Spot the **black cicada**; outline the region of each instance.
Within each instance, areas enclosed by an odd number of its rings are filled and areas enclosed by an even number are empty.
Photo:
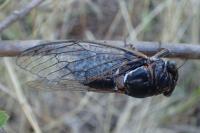
[[[151,57],[148,57],[140,52],[133,50],[95,42],[69,40],[71,41],[60,41],[44,43],[28,49],[22,52],[17,59],[17,64],[22,68],[38,76],[40,78],[35,81],[29,82],[29,85],[39,89],[46,88],[53,90],[62,90],[89,91],[101,92],[116,93],[122,93],[133,97],[142,98],[160,94],[167,96],[171,95],[176,85],[178,77],[178,71],[175,62],[171,61],[165,61],[161,58],[170,52],[166,49]]]

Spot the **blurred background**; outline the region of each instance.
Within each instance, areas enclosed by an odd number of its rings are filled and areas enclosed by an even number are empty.
[[[31,75],[18,68],[15,64],[15,59],[7,58],[0,58],[0,109],[6,111],[10,117],[8,122],[3,129],[9,133],[30,133],[34,132],[55,133],[76,133],[80,132],[85,133],[141,133],[200,133],[200,127],[200,63],[196,60],[188,60],[183,67],[179,69],[180,77],[177,86],[172,96],[169,99],[161,95],[150,98],[140,99],[132,98],[124,95],[112,94],[85,93],[64,91],[52,92],[41,92],[31,91],[24,83],[31,79]],[[45,0],[42,4],[32,11],[29,15],[10,26],[0,34],[2,40],[30,40],[35,39],[50,40],[65,39],[104,40],[102,39],[113,40],[150,41],[155,41],[181,43],[200,43],[200,1],[198,0],[103,0]],[[16,9],[20,9],[31,1],[28,0],[0,0],[0,20],[2,20]],[[183,61],[176,59],[180,66]]]

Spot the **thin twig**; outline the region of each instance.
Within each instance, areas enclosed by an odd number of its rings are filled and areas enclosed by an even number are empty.
[[[7,17],[2,21],[0,23],[0,33],[5,29],[11,25],[11,24],[15,22],[19,19],[23,18],[24,17],[28,14],[36,7],[39,5],[41,5],[39,4],[45,0],[33,0],[23,8],[21,10],[17,10],[13,11],[13,13]]]
[[[0,82],[0,90],[5,93],[8,94],[8,95],[16,100],[17,98],[15,95],[10,89],[5,86]],[[1,133],[1,132],[0,131],[0,133]]]
[[[186,44],[168,43],[164,43],[160,44],[159,42],[129,42],[127,43],[131,45],[134,47],[139,51],[150,56],[158,52],[161,48],[165,48],[170,50],[171,54],[167,57],[172,58],[191,59],[200,59],[200,45],[190,44]],[[26,49],[40,44],[48,41],[36,40],[30,40],[28,41],[0,41],[0,56],[10,56],[8,57],[16,56],[21,52]],[[99,42],[117,46],[124,47],[124,41],[105,41],[101,40],[103,41],[96,41],[94,42]]]
[[[133,101],[129,98],[126,104],[126,106],[125,106],[123,111],[120,115],[119,119],[115,128],[113,131],[113,133],[118,133],[122,132],[122,130],[126,123],[130,118],[131,117],[132,109],[137,105],[141,104],[141,102],[143,101],[139,100],[132,102]]]
[[[4,58],[4,61],[8,72],[11,80],[12,85],[13,84],[16,94],[16,96],[22,109],[25,114],[26,117],[33,128],[35,132],[36,133],[40,133],[42,132],[40,128],[36,119],[36,117],[32,111],[32,110],[24,95],[24,94],[18,80],[14,71],[13,65],[12,65],[10,60],[8,59],[10,58]]]

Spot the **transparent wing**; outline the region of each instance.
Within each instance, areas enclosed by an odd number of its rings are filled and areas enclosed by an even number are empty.
[[[49,91],[47,90],[52,91],[57,91],[64,90],[68,89],[66,90],[77,91],[88,91],[92,88],[90,88],[78,82],[73,80],[71,82],[70,80],[65,82],[64,84],[59,82],[52,82],[48,80],[44,79],[37,79],[39,80],[30,81],[25,84],[28,85],[30,88],[40,90]]]
[[[57,82],[52,82],[48,80],[44,79],[37,79],[39,80],[30,81],[26,83],[27,86],[34,90],[45,91],[60,91],[64,90],[77,91],[83,91],[81,92],[90,91],[104,93],[113,93],[116,92],[112,89],[97,89],[86,86],[82,84],[77,81],[74,80],[70,81],[70,80],[63,82],[65,83]]]
[[[74,80],[80,83],[88,83],[95,79],[99,78],[112,77],[116,71],[123,63],[128,62],[141,56],[136,53],[131,52],[121,48],[110,46],[103,44],[93,42],[79,41],[58,41],[39,45],[28,49],[21,53],[17,60],[17,65],[26,70],[36,75],[40,78],[44,79],[48,81],[57,82],[57,84],[65,82]]]

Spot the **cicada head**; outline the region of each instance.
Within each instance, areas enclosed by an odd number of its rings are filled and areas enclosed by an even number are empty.
[[[149,60],[147,64],[145,64],[126,73],[126,75],[124,77],[124,87],[125,85],[127,91],[126,92],[127,95],[139,98],[147,97],[160,94],[164,94],[166,96],[170,96],[172,93],[176,85],[178,78],[178,71],[176,65],[176,63],[172,61],[165,61],[162,59],[155,59],[153,60]]]
[[[168,85],[168,90],[163,93],[165,96],[170,96],[175,88],[178,78],[178,71],[177,66],[175,61],[166,61],[166,67],[168,75],[168,77],[167,75],[168,79],[170,82]]]

